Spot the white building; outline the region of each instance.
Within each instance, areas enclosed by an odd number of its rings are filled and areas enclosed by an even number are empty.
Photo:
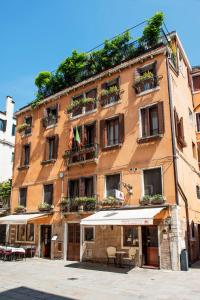
[[[2,182],[12,178],[12,172],[14,153],[15,137],[16,121],[14,117],[14,102],[12,98],[13,97],[7,96],[6,101],[6,108],[5,112],[0,111],[0,182]]]

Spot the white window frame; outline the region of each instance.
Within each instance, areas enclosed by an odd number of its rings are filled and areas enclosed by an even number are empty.
[[[83,226],[83,242],[88,243],[95,243],[95,226],[91,226],[87,225],[89,226]],[[90,241],[85,240],[85,228],[93,228],[93,239],[94,240]]]
[[[141,191],[142,189],[142,195],[140,196],[144,197],[145,196],[144,191],[145,190],[144,187],[144,172],[145,170],[160,169],[161,171],[161,178],[162,190],[162,194],[164,197],[163,191],[164,193],[164,187],[163,172],[163,167],[161,166],[156,166],[154,167],[144,168],[140,169],[142,170],[141,175],[142,179],[141,180],[142,187]]]

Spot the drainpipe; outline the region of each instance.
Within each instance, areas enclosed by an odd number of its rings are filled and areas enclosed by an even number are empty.
[[[177,160],[176,149],[175,130],[174,112],[173,103],[172,92],[171,81],[168,57],[166,55],[166,66],[167,70],[168,86],[169,99],[170,111],[170,118],[171,128],[172,142],[173,160],[174,174],[175,184],[176,204],[179,205],[179,196],[178,191],[180,191],[180,195],[181,194],[185,204],[185,210],[186,218],[187,230],[188,250],[188,256],[189,266],[191,263],[191,258],[190,239],[190,230],[189,221],[188,202],[187,198],[185,195],[179,183],[178,182]]]

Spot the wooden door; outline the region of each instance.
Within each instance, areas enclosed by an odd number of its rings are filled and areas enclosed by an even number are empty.
[[[68,226],[68,240],[67,255],[67,259],[70,260],[75,261],[79,261],[80,259],[80,224],[78,223],[69,223]]]
[[[157,226],[143,226],[142,229],[142,241],[143,261],[143,265],[150,266],[159,267],[159,263],[158,246],[158,231]]]
[[[51,258],[51,225],[41,225],[41,253],[43,258]]]

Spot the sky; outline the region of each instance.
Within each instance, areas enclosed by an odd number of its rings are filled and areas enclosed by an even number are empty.
[[[114,36],[152,16],[156,11],[163,11],[165,16],[165,22],[169,31],[176,30],[180,37],[190,61],[191,65],[200,65],[200,59],[199,51],[200,47],[200,19],[199,15],[200,9],[200,0],[84,0],[38,0],[30,1],[24,0],[6,1],[0,0],[0,110],[5,110],[5,99],[7,95],[12,96],[15,102],[15,111],[33,100],[36,92],[36,88],[34,84],[34,80],[38,73],[45,70],[53,71],[75,48],[79,51],[88,51],[105,40]]]

